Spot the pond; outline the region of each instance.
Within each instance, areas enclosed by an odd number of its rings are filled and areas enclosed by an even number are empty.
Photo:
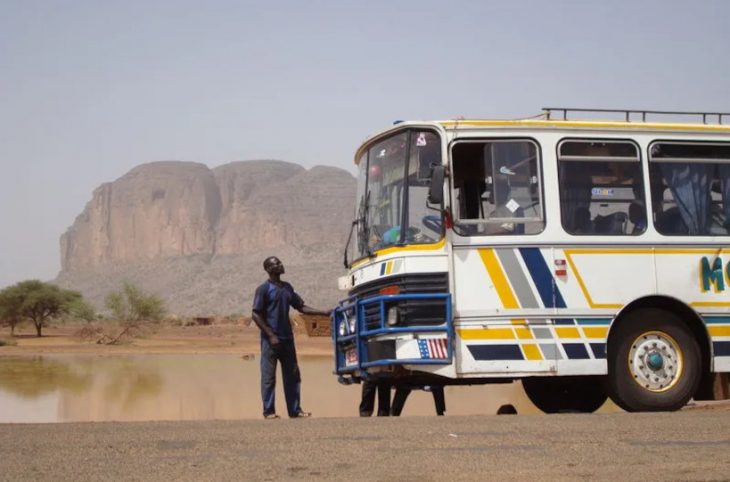
[[[154,355],[98,356],[64,355],[25,357],[0,357],[0,423],[78,422],[84,421],[208,420],[261,418],[258,359],[246,359],[232,355],[197,355]],[[302,373],[302,407],[317,417],[357,417],[360,394],[360,385],[342,386],[332,374],[333,362],[327,357],[302,357],[299,362]],[[447,415],[494,414],[501,404],[513,403],[520,413],[539,413],[525,397],[520,384],[484,386],[446,387]],[[435,415],[431,393],[415,390],[409,397],[402,416]],[[280,414],[286,413],[279,372],[277,391],[277,409]]]

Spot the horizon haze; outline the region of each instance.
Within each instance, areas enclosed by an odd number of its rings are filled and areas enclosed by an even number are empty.
[[[458,117],[511,118],[537,115],[544,106],[729,112],[730,98],[727,91],[730,3],[721,0],[687,1],[503,1],[442,3],[431,0],[390,2],[294,1],[193,1],[68,2],[0,0],[0,165],[3,171],[0,181],[0,288],[27,278],[53,279],[60,270],[59,238],[81,213],[98,185],[118,179],[139,164],[163,160],[198,161],[211,168],[237,160],[278,159],[311,168],[316,165],[335,166],[354,173],[352,156],[363,139],[399,120],[449,119]]]

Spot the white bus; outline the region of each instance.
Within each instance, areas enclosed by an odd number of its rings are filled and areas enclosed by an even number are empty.
[[[609,398],[627,411],[677,410],[691,400],[727,397],[726,372],[730,372],[730,126],[722,124],[730,114],[643,111],[591,111],[549,107],[538,120],[456,120],[432,122],[401,122],[364,142],[354,157],[359,170],[355,216],[344,260],[349,272],[339,282],[349,295],[335,310],[332,327],[337,374],[343,383],[382,378],[394,383],[430,386],[510,382],[520,378],[528,396],[543,412],[594,411]],[[682,123],[653,120],[667,114],[685,119]],[[619,116],[621,120],[586,120],[586,116]]]

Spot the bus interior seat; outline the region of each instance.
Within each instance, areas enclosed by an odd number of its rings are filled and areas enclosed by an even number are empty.
[[[674,206],[661,213],[657,213],[657,218],[656,225],[660,233],[671,235],[685,235],[690,232],[681,217],[678,207]]]
[[[633,202],[629,205],[628,212],[628,218],[632,225],[632,232],[628,234],[636,235],[644,232],[646,228],[646,214],[645,209],[642,203],[637,202]]]
[[[617,212],[605,216],[599,215],[593,220],[595,233],[602,234],[625,234],[627,225],[628,215],[623,212]]]
[[[464,199],[463,214],[462,218],[469,219],[477,219],[484,218],[482,203],[482,196],[486,188],[484,181],[481,179],[468,179],[464,181],[462,190]]]
[[[593,225],[591,220],[591,216],[589,208],[585,207],[579,207],[575,210],[573,222],[573,232],[576,234],[589,234],[593,232]]]

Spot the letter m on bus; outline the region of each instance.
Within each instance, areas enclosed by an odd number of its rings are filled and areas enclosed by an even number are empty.
[[[703,257],[700,262],[700,267],[702,290],[705,292],[709,291],[712,285],[714,292],[719,292],[724,291],[724,281],[722,265],[722,261],[719,257],[714,259],[712,267],[710,266],[710,262],[707,257]]]

